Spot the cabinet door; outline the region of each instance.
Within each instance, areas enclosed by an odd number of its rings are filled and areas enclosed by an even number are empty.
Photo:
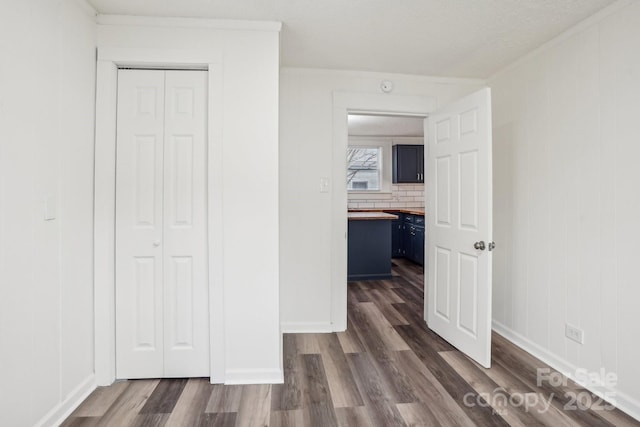
[[[415,226],[409,223],[405,223],[403,233],[403,254],[407,259],[413,260],[414,252]]]
[[[424,162],[424,145],[393,145],[393,183],[414,183],[423,182],[419,169],[419,161]]]
[[[398,219],[392,221],[392,257],[399,257],[403,256],[403,219],[401,214]]]
[[[425,231],[424,227],[415,227],[413,246],[413,260],[420,265],[424,265],[424,259],[425,237]]]

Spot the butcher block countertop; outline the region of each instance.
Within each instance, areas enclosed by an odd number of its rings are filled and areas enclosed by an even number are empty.
[[[351,213],[393,213],[395,212],[400,213],[404,213],[416,215],[425,215],[425,207],[406,207],[404,208],[373,208],[367,209],[363,208],[359,209],[349,209],[348,212]]]
[[[398,218],[398,216],[380,211],[358,211],[360,212],[352,211],[348,211],[348,220],[394,220]]]

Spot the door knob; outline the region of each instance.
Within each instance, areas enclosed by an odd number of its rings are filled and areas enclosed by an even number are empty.
[[[495,242],[491,241],[493,242],[490,242],[488,246],[488,250],[491,251],[494,249],[495,249]]]
[[[160,246],[161,243],[160,240],[156,240],[153,242],[153,246],[156,247]]]
[[[478,250],[485,250],[485,243],[484,241],[474,242],[474,248]]]

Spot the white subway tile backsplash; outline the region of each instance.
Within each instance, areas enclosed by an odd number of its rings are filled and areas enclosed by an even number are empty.
[[[394,184],[391,186],[392,194],[382,198],[379,194],[373,194],[368,197],[361,194],[354,196],[348,200],[348,206],[350,209],[387,208],[424,207],[424,184]]]

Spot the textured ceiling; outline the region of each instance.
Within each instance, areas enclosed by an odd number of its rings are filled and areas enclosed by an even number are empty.
[[[110,14],[213,18],[217,19],[269,20],[282,22],[281,49],[282,66],[376,71],[439,76],[486,78],[520,57],[615,1],[611,0],[306,0],[88,0],[99,13]]]
[[[403,136],[410,137],[420,137],[424,136],[424,118],[418,117],[389,116],[381,115],[374,115],[348,114],[348,132],[349,136],[374,136],[397,137]]]

